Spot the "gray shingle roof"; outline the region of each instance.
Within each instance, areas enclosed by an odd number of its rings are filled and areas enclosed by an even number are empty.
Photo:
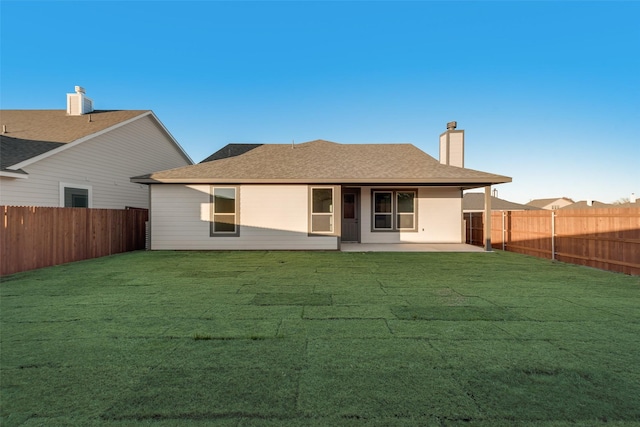
[[[517,210],[541,210],[541,208],[519,204],[495,197],[491,196],[491,206],[492,210],[500,211]],[[465,193],[463,196],[463,211],[484,211],[484,193]]]
[[[579,201],[561,208],[559,208],[564,210],[579,209],[587,209],[608,208],[614,207],[616,206],[596,201],[591,201],[591,207],[585,199],[584,201]]]
[[[209,162],[215,160],[221,160],[219,159],[234,157],[245,153],[264,144],[241,144],[233,143],[227,145],[214,153],[200,162],[200,163]]]
[[[36,141],[13,138],[11,138],[0,134],[0,170],[4,170],[8,167],[16,164],[28,159],[39,155],[63,145],[65,143],[60,143],[44,141]]]
[[[435,159],[411,144],[342,144],[321,140],[317,140],[292,146],[291,144],[264,144],[239,155],[180,168],[163,171],[132,178],[133,182],[154,183],[360,183],[380,184],[389,183],[438,184],[451,185],[463,183],[478,187],[480,183],[491,184],[510,182],[511,178],[504,176],[458,167],[442,165]]]
[[[5,132],[1,134],[0,157],[1,170],[64,145],[108,128],[147,112],[148,110],[97,111],[80,116],[68,116],[65,110],[0,110],[0,124]]]

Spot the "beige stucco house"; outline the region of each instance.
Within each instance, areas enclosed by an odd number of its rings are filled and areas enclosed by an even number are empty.
[[[342,144],[321,140],[297,144],[230,144],[196,165],[157,172],[132,178],[132,183],[149,184],[151,192],[151,249],[212,250],[259,249],[308,250],[337,250],[342,242],[379,243],[463,243],[462,190],[511,182],[509,177],[463,168],[464,134],[453,126],[440,136],[440,162],[411,144]]]
[[[151,110],[94,111],[92,100],[86,97],[83,89],[76,86],[76,93],[67,94],[67,110],[0,110],[0,205],[27,206],[78,207],[122,209],[126,207],[149,208],[148,186],[131,182],[129,177],[163,169],[191,165],[192,161]]]

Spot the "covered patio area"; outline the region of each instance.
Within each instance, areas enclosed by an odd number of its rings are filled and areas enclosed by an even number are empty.
[[[345,252],[485,252],[484,248],[467,244],[457,243],[384,243],[379,244],[365,243],[342,243],[340,246],[340,251]]]

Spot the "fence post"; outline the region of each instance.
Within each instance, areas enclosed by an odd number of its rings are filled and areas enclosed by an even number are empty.
[[[505,246],[506,248],[505,241],[505,218],[506,212],[504,211],[502,211],[502,250],[505,251]]]
[[[556,214],[555,210],[552,210],[551,217],[551,259],[555,261],[555,218]]]
[[[491,185],[485,187],[485,198],[484,227],[484,243],[485,251],[489,252],[492,251],[491,236],[492,225],[491,223],[492,219],[491,196]]]

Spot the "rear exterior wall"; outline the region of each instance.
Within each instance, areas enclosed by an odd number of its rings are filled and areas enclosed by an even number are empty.
[[[372,231],[372,190],[394,189],[398,187],[381,187],[361,187],[361,243],[464,243],[462,215],[462,197],[460,188],[448,187],[418,187],[417,212],[417,231],[402,231],[398,232]]]
[[[211,213],[211,185],[201,185],[162,184],[164,185],[151,185],[151,249],[158,250],[336,250],[338,246],[337,236],[309,236],[308,230],[309,190],[307,185],[244,185],[239,188],[239,211],[240,225],[239,236],[210,236]],[[339,200],[337,193],[334,200]]]
[[[151,195],[151,249],[156,250],[337,250],[339,245],[337,236],[327,236],[309,235],[309,185],[239,185],[239,236],[211,236],[211,185],[154,184],[150,187]],[[381,232],[371,230],[372,193],[373,187],[361,187],[361,243],[463,243],[462,210],[462,200],[460,188],[450,188],[419,187],[417,203],[417,232]],[[341,230],[340,209],[337,205],[334,226],[337,231]],[[334,204],[340,200],[340,191],[334,191]]]

